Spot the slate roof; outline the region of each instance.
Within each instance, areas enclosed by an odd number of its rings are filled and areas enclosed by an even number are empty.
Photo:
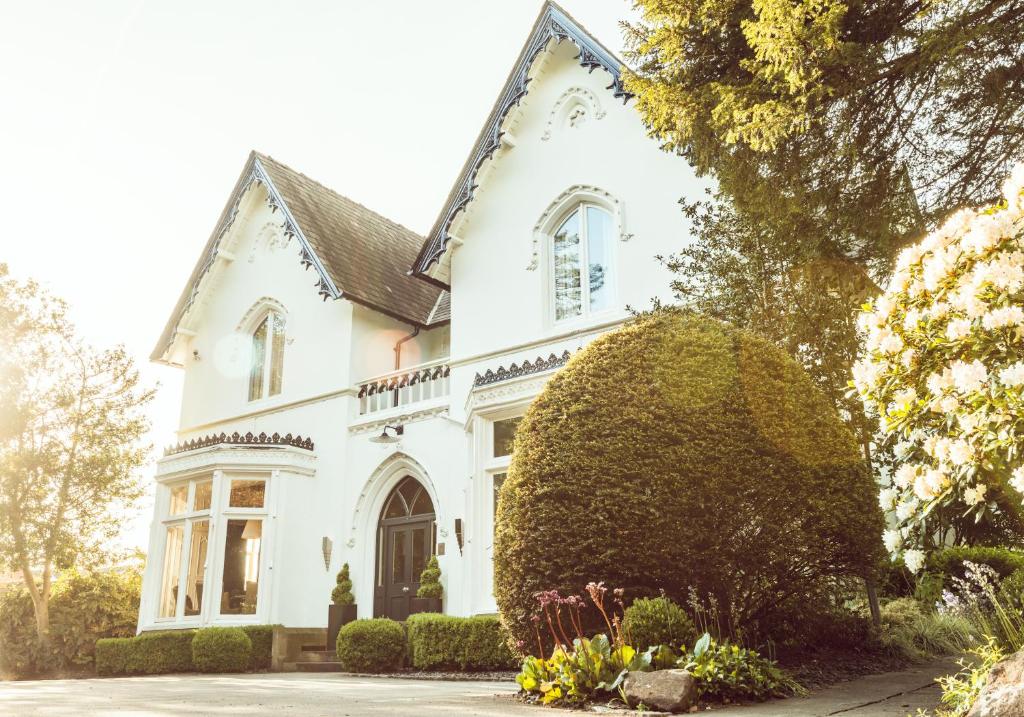
[[[317,256],[344,297],[425,328],[442,291],[408,274],[408,269],[414,261],[424,241],[422,236],[348,198],[341,195],[266,155],[255,153]]]
[[[235,219],[241,198],[254,182],[270,181],[267,188],[272,204],[282,204],[286,217],[285,231],[298,237],[302,252],[301,260],[311,265],[320,275],[319,291],[326,298],[345,298],[421,328],[427,328],[447,322],[450,316],[445,292],[410,275],[408,271],[424,241],[424,237],[339,194],[267,155],[253,151],[203,251],[151,356],[153,361],[161,361],[172,343],[179,324],[195,300],[202,280],[213,264],[222,238]]]

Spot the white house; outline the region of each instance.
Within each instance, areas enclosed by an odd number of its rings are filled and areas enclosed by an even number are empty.
[[[649,137],[620,80],[620,61],[555,4],[546,3],[433,227],[422,237],[262,154],[252,153],[151,357],[185,371],[179,443],[157,463],[157,495],[138,629],[257,623],[323,629],[336,572],[349,562],[360,616],[406,617],[420,572],[431,553],[438,555],[446,593],[444,611],[459,616],[494,612],[492,541],[494,510],[518,416],[574,351],[629,318],[627,307],[648,307],[652,298],[671,299],[669,273],[654,257],[679,250],[689,235],[677,200],[704,187],[684,160],[664,152]]]

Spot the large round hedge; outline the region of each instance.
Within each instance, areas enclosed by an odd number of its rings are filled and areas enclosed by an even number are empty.
[[[528,651],[536,642],[531,621],[538,591],[554,589],[578,595],[589,581],[604,581],[608,588],[625,587],[627,599],[660,591],[684,605],[692,587],[702,599],[713,594],[723,614],[732,606],[733,620],[760,637],[771,636],[774,620],[812,610],[838,577],[871,575],[880,561],[883,521],[876,486],[849,431],[797,362],[765,339],[723,323],[678,312],[658,312],[595,340],[550,381],[519,424],[510,471],[500,493],[495,546],[496,595],[503,617],[516,643]]]

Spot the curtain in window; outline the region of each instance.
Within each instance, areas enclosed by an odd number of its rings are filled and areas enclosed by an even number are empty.
[[[263,394],[263,385],[268,327],[268,320],[264,319],[253,334],[251,351],[252,357],[249,386],[249,401],[261,398]]]
[[[553,268],[555,315],[558,320],[580,315],[582,311],[582,295],[580,241],[580,213],[578,209],[561,225],[555,234],[553,244]]]

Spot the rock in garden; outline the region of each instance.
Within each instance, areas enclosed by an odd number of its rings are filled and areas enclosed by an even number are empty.
[[[625,696],[631,707],[636,707],[642,703],[646,708],[674,712],[686,712],[697,702],[697,685],[692,675],[685,670],[672,669],[649,672],[630,672],[624,683]]]
[[[967,717],[1019,717],[1024,714],[1024,649],[1014,655],[996,664],[989,673],[988,682],[981,692],[974,706]]]

